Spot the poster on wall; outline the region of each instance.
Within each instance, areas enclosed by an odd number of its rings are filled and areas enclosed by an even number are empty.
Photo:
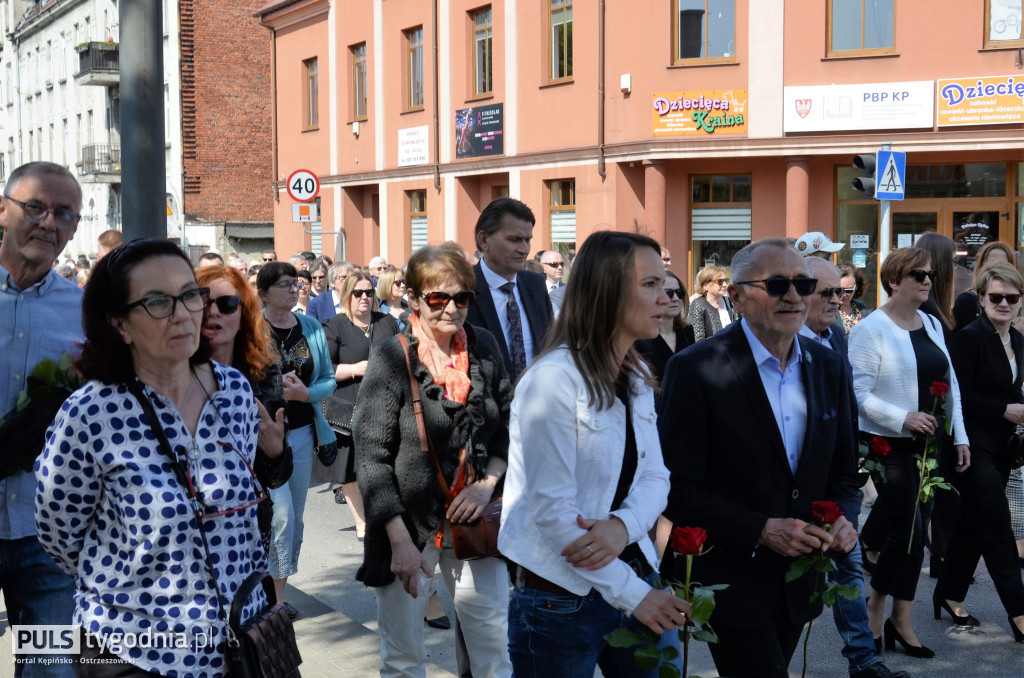
[[[427,125],[408,128],[398,129],[398,167],[429,164],[429,129]]]
[[[817,86],[790,86],[784,88],[784,133],[892,129],[932,128],[934,112],[934,81],[911,81]]]
[[[457,110],[455,114],[455,128],[456,158],[460,159],[503,154],[503,103],[487,105]]]
[[[950,126],[1002,124],[1012,124],[1024,122],[1024,75],[962,78],[938,80],[938,126]]]
[[[654,93],[652,102],[653,136],[706,136],[718,134],[747,134],[747,90],[739,90],[713,90]]]

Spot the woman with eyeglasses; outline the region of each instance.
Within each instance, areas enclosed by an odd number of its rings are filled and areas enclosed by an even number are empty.
[[[299,314],[306,314],[309,303],[311,299],[310,293],[312,286],[310,272],[305,270],[297,270],[296,274],[298,286],[298,293],[296,305],[290,311]]]
[[[354,520],[357,537],[363,539],[365,532],[365,522],[362,498],[357,484],[351,422],[359,391],[372,347],[399,333],[398,323],[389,314],[373,311],[375,296],[373,285],[369,275],[356,271],[347,277],[340,294],[342,312],[323,323],[330,360],[333,367],[336,386],[334,393],[323,403],[325,415],[335,431],[340,458],[327,470],[327,480],[340,485],[334,492],[342,492]]]
[[[409,306],[404,297],[406,293],[405,276],[401,269],[390,267],[379,276],[377,281],[376,294],[380,302],[381,311],[389,314],[398,322],[400,329],[404,329],[406,325],[406,316],[409,310]]]
[[[271,542],[268,554],[270,575],[274,578],[278,601],[283,603],[293,619],[298,612],[285,598],[285,588],[288,577],[296,572],[303,538],[303,518],[307,494],[310,484],[314,451],[317,447],[335,444],[335,434],[321,412],[320,402],[334,391],[335,383],[323,329],[316,319],[293,311],[301,285],[295,267],[285,262],[270,262],[262,268],[257,277],[258,294],[264,303],[264,316],[270,327],[272,345],[276,352],[281,369],[286,409],[286,437],[293,454],[293,473],[286,484],[270,492],[274,507]]]
[[[697,274],[696,285],[698,297],[693,300],[689,308],[689,318],[693,327],[695,342],[712,336],[732,322],[731,306],[728,297],[728,272],[726,268],[715,266],[707,266]]]
[[[663,287],[669,301],[662,317],[659,335],[655,338],[638,340],[635,347],[651,368],[653,375],[660,385],[668,360],[675,354],[696,342],[694,329],[690,321],[689,310],[689,300],[686,289],[677,275],[666,269]]]
[[[426,656],[423,625],[435,566],[440,563],[442,577],[452,597],[465,639],[472,675],[506,677],[512,674],[507,647],[508,576],[505,563],[494,556],[460,562],[453,553],[449,524],[476,521],[491,498],[507,466],[510,384],[496,340],[488,331],[464,323],[474,296],[474,274],[465,252],[455,243],[420,248],[408,261],[409,324],[402,334],[408,348],[396,337],[373,348],[363,381],[353,423],[359,487],[365,500],[366,530],[363,561],[356,578],[376,590],[381,645],[381,675],[426,676]],[[422,452],[410,381],[410,372],[420,394],[425,431],[452,494],[446,497],[436,476],[430,455]]]
[[[979,626],[980,621],[965,611],[963,603],[979,560],[983,556],[996,590],[1007,614],[1014,640],[1024,643],[1024,591],[1005,490],[1010,470],[1010,459],[1004,447],[1017,426],[1024,423],[1024,336],[1010,325],[1020,311],[1024,280],[1014,266],[1003,264],[985,267],[974,279],[983,314],[953,337],[951,349],[953,363],[959,375],[966,429],[972,443],[970,467],[952,480],[960,495],[960,510],[951,531],[941,574],[933,597],[934,615],[938,620],[944,608],[957,626]]]
[[[840,275],[840,286],[843,292],[838,312],[842,322],[843,328],[848,336],[853,326],[871,312],[864,303],[860,300],[866,290],[867,282],[861,270],[848,263],[838,264]]]
[[[316,297],[325,292],[328,288],[328,274],[329,264],[321,262],[310,271],[311,285],[309,292],[310,298]]]
[[[197,283],[190,261],[172,241],[135,240],[118,247],[96,264],[82,296],[85,341],[76,366],[87,383],[68,398],[55,420],[37,465],[36,519],[41,543],[62,569],[77,581],[73,622],[83,628],[82,653],[74,670],[76,676],[110,675],[117,665],[118,676],[179,675],[183,670],[216,678],[225,675],[227,611],[240,584],[254,571],[267,569],[257,525],[257,509],[285,460],[281,438],[257,434],[261,418],[270,416],[254,398],[246,376],[231,366],[210,361],[210,346],[201,333],[201,322],[211,291]],[[123,643],[102,648],[97,638],[146,633],[161,644],[159,652]],[[245,619],[267,604],[262,589],[256,589],[244,610]],[[198,642],[198,638],[215,638],[214,644]],[[188,646],[174,640],[186,637]]]
[[[938,449],[943,450],[944,420],[951,422],[955,458],[950,465],[960,474],[970,466],[970,453],[963,420],[957,376],[945,345],[942,323],[919,308],[929,299],[935,274],[929,252],[912,246],[894,251],[883,262],[879,277],[891,300],[852,328],[849,349],[862,438],[866,443],[881,436],[892,450],[883,457],[886,481],[878,487],[878,496],[860,535],[867,568],[871,568],[870,552],[876,553],[867,610],[877,649],[881,649],[886,598],[893,597],[892,614],[884,623],[885,648],[893,650],[897,641],[911,657],[934,657],[934,652],[919,642],[910,621],[923,558],[923,525],[918,505],[919,474],[914,456],[922,454],[927,436],[937,436]],[[941,409],[934,412],[937,397],[931,391],[937,381],[949,390]]]

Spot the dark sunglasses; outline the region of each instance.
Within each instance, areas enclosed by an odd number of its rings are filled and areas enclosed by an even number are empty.
[[[1004,299],[1012,306],[1016,304],[1020,301],[1022,296],[1020,293],[1012,294],[1008,294],[988,293],[986,296],[993,305],[1000,305]]]
[[[733,283],[737,285],[760,283],[764,284],[763,288],[769,296],[778,297],[786,296],[792,284],[799,296],[804,297],[809,296],[814,293],[818,281],[814,278],[798,278],[792,279],[780,277],[775,278],[740,281]]]
[[[818,292],[823,300],[827,302],[834,296],[840,299],[844,296],[844,289],[840,287],[834,288],[826,288],[819,291]]]
[[[913,269],[907,273],[906,277],[911,277],[919,284],[924,282],[926,277],[933,282],[937,276],[937,272],[933,270],[929,271],[926,271],[918,269]]]
[[[681,298],[682,294],[681,289],[663,288],[663,290],[669,299]]]
[[[351,295],[356,298],[370,297],[374,294],[373,290],[359,289],[352,289]]]
[[[475,298],[475,292],[471,290],[463,290],[453,295],[438,291],[427,293],[419,293],[418,297],[422,298],[429,307],[434,310],[443,310],[450,302],[454,301],[456,308],[461,309],[468,308]]]
[[[242,300],[240,296],[236,295],[226,295],[215,298],[211,298],[208,303],[208,307],[216,306],[219,312],[226,315],[232,314],[238,310]]]

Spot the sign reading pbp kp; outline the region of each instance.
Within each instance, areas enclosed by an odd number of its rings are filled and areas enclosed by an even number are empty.
[[[295,171],[290,174],[287,180],[286,187],[288,194],[293,200],[304,203],[314,201],[318,194],[320,189],[320,184],[316,175],[312,171],[301,169]]]

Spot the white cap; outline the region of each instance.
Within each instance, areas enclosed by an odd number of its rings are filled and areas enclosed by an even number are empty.
[[[843,243],[833,243],[824,233],[818,232],[809,232],[798,239],[794,246],[801,255],[806,256],[819,252],[825,252],[832,253],[840,251],[846,245]]]

